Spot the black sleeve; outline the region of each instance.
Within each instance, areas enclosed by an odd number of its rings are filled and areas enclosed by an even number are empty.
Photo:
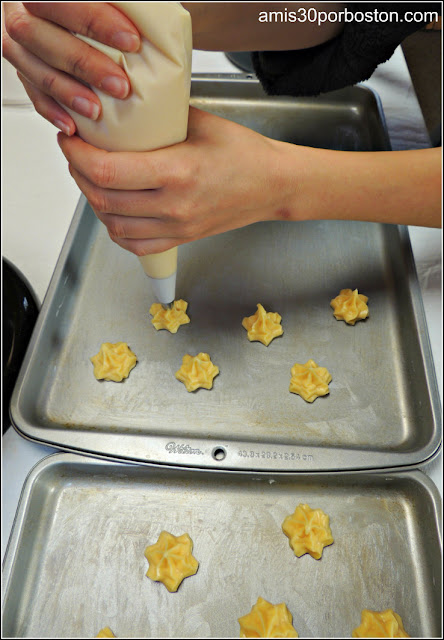
[[[337,37],[320,45],[306,49],[285,51],[256,52],[252,53],[252,61],[258,78],[268,94],[303,96],[314,95],[348,86],[368,79],[379,64],[388,60],[401,42],[409,35],[425,26],[429,22],[407,22],[405,18],[406,12],[435,12],[441,15],[441,3],[434,2],[404,3],[381,2],[377,3],[359,3],[355,2],[346,4],[348,12],[353,15],[353,20],[345,23],[342,31]],[[361,21],[361,16],[368,12],[374,14],[375,10],[382,19],[383,13],[396,12],[399,20],[384,21]]]

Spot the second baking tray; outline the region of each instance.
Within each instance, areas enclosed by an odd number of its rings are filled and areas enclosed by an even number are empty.
[[[148,310],[154,298],[137,258],[113,244],[83,197],[75,214],[14,393],[11,408],[12,422],[24,437],[74,451],[136,461],[238,469],[307,470],[385,468],[417,464],[433,456],[440,444],[439,402],[427,330],[407,230],[396,226],[346,221],[284,222],[263,223],[180,246],[176,296],[188,300],[191,322],[174,335],[153,329]],[[265,97],[257,82],[214,79],[193,82],[194,104],[239,121],[278,138],[336,148],[370,150],[384,149],[385,131],[373,93],[358,87],[310,100]],[[127,341],[140,361],[122,384],[95,381],[90,360],[103,342]],[[311,359],[328,368],[333,378],[329,395],[310,404],[288,391],[291,366]],[[212,389],[188,393],[175,376],[185,353],[195,354],[207,351],[220,370]],[[249,341],[241,324],[243,317],[254,314],[258,302],[281,315],[284,333],[267,347]],[[369,296],[370,318],[353,326],[335,320],[329,302],[343,288],[351,288]]]
[[[293,615],[293,625],[301,637],[350,637],[364,608],[379,610],[391,608],[400,615],[410,637],[441,637],[441,565],[440,500],[435,486],[419,471],[405,473],[261,474],[191,470],[108,463],[69,454],[56,454],[40,462],[27,478],[7,552],[4,571],[3,635],[7,637],[94,637],[101,628],[109,625],[117,637],[210,637],[239,637],[238,618],[248,613],[259,596],[275,604],[285,602]],[[144,576],[149,566],[143,554],[146,546],[155,542],[163,528],[177,536],[188,532],[194,544],[193,553],[200,564],[197,574],[184,580],[175,594]],[[302,502],[329,514],[334,543],[325,548],[319,561],[307,555],[297,559],[280,527],[284,519]]]

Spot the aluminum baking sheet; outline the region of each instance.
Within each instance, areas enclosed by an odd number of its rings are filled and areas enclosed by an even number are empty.
[[[59,260],[12,399],[11,416],[16,429],[27,438],[71,450],[136,461],[251,470],[309,470],[385,468],[416,464],[433,456],[441,440],[438,393],[422,303],[407,230],[403,227],[346,221],[282,222],[262,223],[180,246],[176,296],[188,300],[191,322],[174,335],[152,328],[149,312],[153,294],[137,259],[111,242],[106,231],[82,197]],[[385,130],[373,94],[360,86],[316,100],[261,97],[258,82],[211,81],[193,84],[194,103],[278,137],[326,146],[359,149],[382,148]],[[89,358],[97,352],[102,342],[127,341],[140,360],[128,379],[121,384],[95,381]],[[329,395],[310,404],[289,392],[290,370],[295,363],[311,359],[328,368],[333,377]],[[174,375],[181,364],[184,353],[208,352],[220,371],[212,389],[189,393]],[[258,302],[281,315],[284,333],[267,347],[248,341],[241,319],[254,313]],[[370,318],[351,327],[334,319],[329,301],[348,286],[369,296]],[[310,135],[311,117],[319,124]]]
[[[400,615],[410,637],[441,637],[441,543],[439,495],[434,484],[420,471],[394,473],[260,474],[163,468],[103,462],[72,454],[56,454],[40,462],[27,479],[8,548],[4,571],[3,637],[93,637],[106,625],[119,637],[239,637],[238,617],[248,613],[259,596],[275,604],[285,602],[293,616],[294,627],[301,637],[351,637],[351,632],[360,622],[361,609],[381,610],[391,608]],[[146,546],[155,542],[163,528],[177,536],[188,532],[194,544],[193,554],[200,563],[197,575],[186,579],[175,594],[144,576],[149,566],[143,554]],[[296,559],[280,526],[300,502],[328,512],[334,542],[318,562],[307,555]]]

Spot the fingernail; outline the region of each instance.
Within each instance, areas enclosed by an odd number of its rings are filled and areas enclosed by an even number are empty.
[[[113,35],[111,40],[113,45],[120,50],[132,52],[138,51],[140,44],[140,39],[137,35],[127,32],[118,32]]]
[[[129,83],[123,78],[116,76],[107,76],[101,81],[100,86],[103,90],[112,95],[119,98],[124,98],[128,95],[129,91]]]
[[[60,120],[56,119],[53,122],[54,125],[64,133],[69,136],[71,135],[71,130],[69,125]]]
[[[59,146],[62,150],[63,153],[66,153],[63,151],[62,144],[64,140],[63,136],[63,132],[59,131],[57,134],[57,142]]]
[[[91,119],[95,120],[99,117],[100,110],[99,106],[94,102],[82,97],[75,97],[72,102],[72,108],[77,112]]]

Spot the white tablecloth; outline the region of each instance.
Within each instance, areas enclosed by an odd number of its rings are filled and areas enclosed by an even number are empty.
[[[66,162],[56,142],[56,129],[35,113],[9,64],[4,61],[3,107],[3,254],[25,274],[41,302],[44,297],[80,194],[66,167]],[[399,47],[390,60],[379,67],[366,84],[375,90],[381,98],[393,150],[429,147],[429,141],[402,51]],[[410,233],[424,304],[441,398],[442,392],[441,244],[441,232],[437,230],[411,227]],[[43,457],[56,450],[27,441],[10,428],[3,437],[2,528],[2,558],[5,550],[23,483],[31,468]],[[220,52],[193,52],[193,73],[239,71]],[[427,470],[442,493],[442,455]]]

